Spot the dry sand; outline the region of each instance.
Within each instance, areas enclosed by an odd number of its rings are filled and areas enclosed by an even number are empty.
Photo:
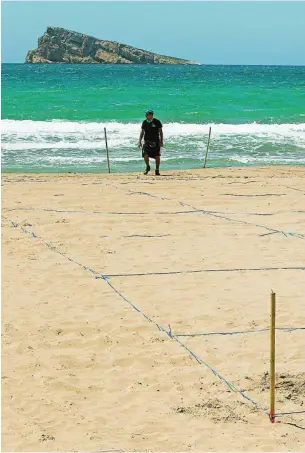
[[[155,323],[167,330],[170,324],[173,335],[262,329],[268,327],[270,289],[277,293],[277,327],[305,327],[305,270],[291,268],[305,267],[305,169],[301,167],[266,167],[261,168],[209,169],[198,171],[164,172],[164,176],[75,174],[55,175],[2,175],[2,257],[3,261],[2,326],[2,451],[94,451],[113,450],[136,451],[305,451],[305,413],[278,418],[282,423],[271,424],[263,410],[269,405],[268,378],[269,332],[177,338],[222,376],[258,403],[258,407],[234,392],[206,366],[197,362],[179,343],[157,327]],[[277,412],[305,411],[305,330],[283,331],[277,332]],[[92,271],[102,274],[154,274],[110,277],[108,281],[96,277]],[[155,274],[181,271],[181,274]],[[132,302],[141,312],[127,302]]]

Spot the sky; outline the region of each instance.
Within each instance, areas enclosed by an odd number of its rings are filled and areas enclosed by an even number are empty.
[[[11,1],[2,1],[2,62],[20,63],[24,62],[27,51],[37,47],[37,40],[44,32],[47,26],[56,26],[91,35],[97,38],[116,41],[161,54],[194,60],[202,64],[247,64],[284,65],[305,65],[305,2],[283,1],[232,2],[228,1],[219,2],[179,1],[114,1],[110,2],[98,1]]]

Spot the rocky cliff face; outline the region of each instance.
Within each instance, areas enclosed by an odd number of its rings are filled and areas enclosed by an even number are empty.
[[[192,61],[172,57],[164,56],[143,50],[135,48],[131,46],[111,41],[99,40],[93,37],[61,28],[55,27],[48,27],[43,36],[38,39],[38,48],[27,53],[26,59],[26,63],[85,63],[89,64],[93,63],[100,64],[199,64]]]

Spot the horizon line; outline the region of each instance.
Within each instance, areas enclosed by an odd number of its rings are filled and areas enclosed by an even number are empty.
[[[275,66],[298,67],[304,67],[305,63],[301,64],[269,63],[270,64],[262,63],[207,63],[187,64],[166,64],[160,63],[148,64],[150,63],[142,64],[133,64],[129,65],[121,63],[122,64],[110,64],[96,63],[98,64],[90,63],[59,63],[55,62],[49,63],[37,63],[15,62],[7,62],[1,61],[1,64],[17,64],[31,66],[39,66],[44,65],[49,66],[53,65],[70,66],[126,66],[130,67],[139,66],[148,66],[152,67],[157,66],[214,66]],[[8,0],[6,1],[12,1]]]

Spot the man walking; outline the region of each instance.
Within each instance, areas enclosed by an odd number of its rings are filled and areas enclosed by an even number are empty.
[[[154,113],[153,110],[148,110],[145,112],[146,118],[142,124],[138,145],[138,147],[142,149],[142,156],[146,164],[146,169],[144,173],[146,176],[150,170],[149,158],[153,158],[156,162],[156,166],[155,175],[160,176],[159,168],[160,166],[160,148],[164,146],[163,141],[163,135],[162,126],[161,122],[157,119],[153,117]],[[142,141],[144,135],[144,143],[143,148],[142,145]]]

